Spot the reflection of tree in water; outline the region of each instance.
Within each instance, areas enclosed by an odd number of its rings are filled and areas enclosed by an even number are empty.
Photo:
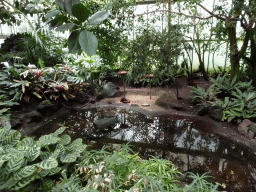
[[[96,109],[88,111],[82,111],[64,116],[51,124],[52,128],[52,132],[58,128],[57,124],[66,122],[67,129],[66,133],[70,135],[72,139],[79,138],[83,138],[86,143],[89,137],[94,137],[93,145],[97,148],[109,143],[121,143],[127,141],[131,141],[135,149],[143,158],[147,158],[151,155],[161,158],[165,158],[170,160],[180,167],[182,172],[191,171],[197,173],[211,172],[212,176],[216,177],[219,183],[224,183],[229,186],[225,190],[243,190],[252,189],[252,191],[256,191],[253,187],[255,185],[256,173],[256,169],[255,164],[256,160],[255,153],[227,139],[208,134],[196,129],[196,125],[186,120],[173,119],[168,116],[154,117],[150,118],[140,113],[124,109],[102,108],[104,109]],[[100,132],[95,130],[93,126],[93,122],[98,119],[108,117],[118,117],[119,123],[110,131]],[[46,129],[51,129],[49,124]],[[232,186],[234,182],[237,186]]]

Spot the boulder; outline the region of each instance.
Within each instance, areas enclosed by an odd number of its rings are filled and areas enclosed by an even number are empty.
[[[238,130],[241,134],[246,135],[247,135],[249,126],[250,125],[253,123],[248,119],[245,119],[239,124],[238,129]]]
[[[38,111],[34,110],[28,113],[26,113],[19,115],[18,119],[19,121],[24,123],[37,122],[42,120],[43,118],[42,116]]]
[[[44,100],[46,101],[42,101],[37,107],[37,111],[43,114],[48,113],[46,112],[51,112],[55,110],[56,110],[56,106],[49,101],[50,100]]]
[[[209,103],[206,102],[202,103],[202,104],[199,109],[197,113],[197,115],[202,116],[207,115],[210,107],[211,105]]]
[[[255,135],[256,131],[256,123],[253,122],[248,119],[245,119],[239,124],[238,129],[239,133],[243,134],[241,135],[246,135],[249,139],[253,139]]]
[[[22,124],[19,119],[11,119],[10,122],[12,128],[15,129],[21,127]]]
[[[211,118],[217,121],[221,121],[223,116],[223,112],[222,108],[218,106],[214,106],[214,107],[209,108],[208,113]]]
[[[94,127],[98,130],[106,130],[110,128],[110,127],[115,125],[115,124],[119,122],[118,119],[117,119],[114,117],[110,118],[106,118],[95,120],[93,123]]]
[[[185,111],[185,109],[182,104],[178,103],[171,103],[170,102],[169,107],[178,111]]]

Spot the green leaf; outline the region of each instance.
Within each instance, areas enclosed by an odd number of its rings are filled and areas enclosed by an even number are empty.
[[[56,167],[51,169],[50,168],[49,176],[54,175],[58,173],[62,170],[60,167]]]
[[[60,157],[60,161],[64,163],[68,163],[75,162],[77,158],[78,156],[79,158],[79,154],[77,153],[71,153],[64,155]]]
[[[64,0],[55,0],[55,1],[60,8],[61,9],[64,11],[65,11],[65,7]]]
[[[58,129],[53,133],[51,134],[54,135],[56,137],[60,134],[64,132],[66,128],[66,127],[63,126]]]
[[[10,188],[16,184],[17,182],[12,175],[4,184],[5,185],[1,186],[0,187],[1,190],[1,187],[4,187],[2,189],[6,188]]]
[[[20,146],[17,150],[23,153],[24,156],[27,157],[29,156],[29,150],[32,148],[28,146]]]
[[[71,141],[71,137],[69,135],[65,134],[66,135],[63,135],[59,138],[61,139],[59,143],[59,144],[64,145],[66,145],[70,143]]]
[[[41,151],[41,147],[37,144],[35,145],[34,146],[30,148],[29,152],[29,156],[27,160],[31,162],[32,162],[39,156]]]
[[[15,173],[14,178],[16,180],[20,180],[27,177],[31,176],[32,174],[36,172],[36,166],[34,165],[29,165],[31,166],[27,166],[21,169],[19,172]]]
[[[20,190],[20,189],[25,187],[26,186],[32,181],[36,178],[33,176],[29,176],[31,177],[28,177],[24,179],[23,179],[16,184],[14,188],[16,191]]]
[[[89,16],[90,12],[90,10],[81,3],[79,3],[72,6],[72,12],[73,16],[75,16],[80,22],[84,22]]]
[[[61,150],[60,149],[56,149],[50,156],[52,158],[58,159],[57,158],[59,157]]]
[[[65,153],[65,147],[61,144],[57,144],[56,149],[59,149],[60,151],[60,155],[64,155]]]
[[[35,96],[41,99],[43,98],[36,92],[32,92]]]
[[[70,53],[78,53],[81,48],[79,43],[79,39],[80,31],[73,31],[70,35],[68,39],[68,46]]]
[[[98,41],[96,37],[93,33],[86,30],[85,30],[81,32],[79,36],[79,43],[83,51],[89,56],[91,56],[95,54],[97,50],[98,46]]]
[[[97,12],[90,17],[89,16],[88,22],[92,25],[96,25],[102,22],[109,17],[109,13],[106,11],[99,11]]]
[[[0,142],[4,140],[5,140],[6,135],[10,132],[9,131],[8,129],[0,129]]]
[[[9,133],[5,140],[1,143],[4,145],[9,144],[20,134],[18,133],[20,132],[16,131],[10,134],[11,133]]]
[[[44,160],[49,158],[51,154],[51,152],[47,151],[45,152],[41,152],[40,155],[39,155],[41,160]]]
[[[41,188],[46,189],[47,191],[51,191],[50,190],[54,185],[54,180],[53,180],[49,178],[45,178],[42,183]]]
[[[49,22],[50,26],[49,27],[50,31],[52,29],[54,29],[59,26],[61,25],[65,22],[67,22],[68,18],[65,16],[61,15],[57,15],[55,18],[50,21]]]
[[[34,139],[31,137],[27,137],[25,138],[24,138],[21,142],[23,146],[28,146],[32,147],[34,144]]]
[[[67,23],[65,24],[64,24],[56,28],[55,31],[65,31],[70,29],[74,27],[76,25],[72,23]]]
[[[45,19],[48,19],[53,17],[61,13],[59,10],[55,10],[53,11],[52,11],[48,13],[45,15]]]
[[[39,172],[38,173],[37,175],[41,178],[42,178],[48,175],[50,171],[49,169],[43,169]]]
[[[58,163],[56,159],[49,157],[49,159],[44,160],[40,163],[37,164],[37,166],[43,169],[50,169],[54,168],[58,166]]]
[[[2,167],[3,163],[10,160],[11,159],[11,155],[10,154],[6,154],[2,156],[0,156],[0,167]]]
[[[8,162],[7,165],[7,169],[9,173],[12,172],[16,171],[22,167],[25,159],[24,160],[24,156],[22,152],[18,152],[14,154],[13,153],[11,158]]]
[[[65,9],[69,15],[73,16],[72,11],[72,6],[81,2],[78,0],[64,0],[65,2],[64,1],[65,5]]]
[[[39,143],[43,145],[46,145],[55,144],[61,139],[57,137],[56,137],[53,135],[44,135],[39,138]]]

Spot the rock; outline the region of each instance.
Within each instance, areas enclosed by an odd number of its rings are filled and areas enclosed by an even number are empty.
[[[140,107],[136,104],[131,104],[132,107]]]
[[[93,122],[94,127],[99,130],[104,130],[108,129],[112,126],[113,126],[120,121],[117,120],[119,119],[113,118],[102,118],[104,119],[99,119]]]
[[[169,106],[169,107],[178,111],[185,111],[185,109],[181,104],[177,103],[171,103]]]
[[[239,124],[238,129],[239,133],[243,134],[241,135],[246,135],[249,139],[253,139],[255,135],[256,131],[256,123],[253,122],[248,119],[245,119]]]
[[[26,114],[29,116],[27,117],[31,119],[31,122],[37,122],[42,120],[44,118],[42,116],[38,111],[34,110]]]
[[[44,100],[46,101],[42,101],[39,105],[38,104],[37,111],[43,114],[48,113],[46,112],[51,112],[55,110],[56,110],[56,106],[49,101],[50,100]]]
[[[254,132],[249,130],[247,135],[250,140],[254,138],[255,134]]]
[[[10,120],[11,126],[13,129],[21,127],[22,124],[19,119],[12,119]]]
[[[37,122],[42,120],[43,118],[42,116],[38,111],[34,110],[28,113],[26,113],[19,115],[18,120],[21,122],[28,123],[33,122]]]
[[[202,103],[202,104],[199,109],[197,113],[197,115],[202,116],[207,115],[210,107],[210,104],[208,103]]]
[[[211,118],[217,121],[221,121],[223,116],[223,111],[221,107],[215,106],[211,108],[209,108],[208,113]]]
[[[245,119],[239,124],[238,129],[238,130],[241,134],[246,135],[248,134],[248,129],[250,124],[251,126],[252,122],[248,119]]]

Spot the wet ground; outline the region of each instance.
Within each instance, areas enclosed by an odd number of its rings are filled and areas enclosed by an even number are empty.
[[[213,134],[213,128],[216,129],[215,125],[204,119],[196,118],[192,115],[188,116],[176,115],[164,115],[151,113],[147,113],[146,110],[136,107],[131,110],[126,108],[100,107],[99,106],[95,109],[75,112],[65,114],[46,124],[38,130],[35,134],[39,135],[51,133],[64,123],[68,127],[66,131],[73,139],[78,138],[83,138],[86,143],[90,145],[92,149],[98,149],[105,145],[115,145],[130,142],[135,152],[138,152],[141,157],[147,159],[152,155],[158,158],[164,158],[170,160],[179,167],[179,170],[184,173],[191,172],[202,174],[206,172],[210,172],[212,182],[217,182],[221,184],[220,190],[229,191],[256,191],[256,158],[255,151],[239,143],[217,134]],[[105,130],[96,130],[93,124],[95,120],[103,118],[109,118],[114,117],[118,118],[118,123],[111,127]]]

